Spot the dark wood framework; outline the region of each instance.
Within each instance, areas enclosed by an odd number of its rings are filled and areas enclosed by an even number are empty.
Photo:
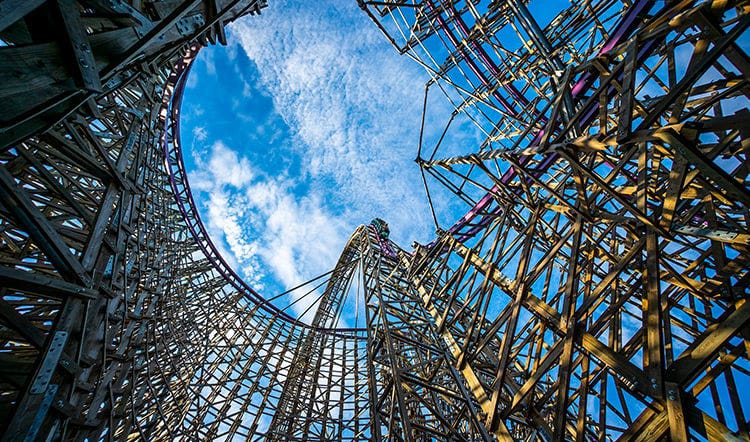
[[[467,206],[467,215],[449,228],[437,224],[437,239],[407,253],[369,226],[358,227],[327,280],[313,323],[303,324],[247,286],[217,252],[197,214],[182,162],[179,121],[182,93],[193,58],[202,45],[226,42],[224,24],[266,7],[264,0],[0,0],[0,253],[0,426],[4,440],[213,440],[217,439],[284,440],[748,440],[749,375],[750,195],[750,58],[747,53],[750,4],[746,1],[691,1],[597,0],[568,4],[544,27],[536,21],[532,2],[421,0],[358,2],[397,49],[423,65],[432,77],[425,94],[439,88],[457,109],[446,129],[465,116],[487,135],[481,146],[419,146],[418,160],[428,189],[437,181]],[[367,327],[360,329],[335,328],[337,315],[352,284],[361,284]]]

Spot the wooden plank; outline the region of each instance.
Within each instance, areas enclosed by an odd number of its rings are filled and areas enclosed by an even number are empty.
[[[62,53],[59,42],[49,42],[19,46],[0,47],[0,85],[0,97],[10,96],[15,94],[24,93],[28,95],[31,90],[57,85],[64,84],[70,75],[67,68],[61,63]],[[6,109],[3,114],[9,113]],[[69,85],[73,85],[71,80]]]
[[[744,15],[726,36],[726,38],[719,41],[702,57],[688,71],[680,82],[672,87],[667,95],[658,102],[649,112],[647,117],[643,119],[637,130],[647,129],[656,123],[681,95],[691,87],[709,67],[713,65],[720,56],[724,54],[725,50],[750,26],[750,15]]]
[[[579,271],[583,270],[580,261],[586,256],[580,252],[583,235],[583,220],[579,214],[573,228],[573,237],[568,264],[568,270],[563,297],[563,306],[561,315],[561,327],[567,331],[563,340],[562,353],[558,365],[558,375],[555,414],[553,425],[553,440],[567,440],[566,431],[568,424],[568,408],[570,404],[569,390],[574,367],[574,347],[576,336],[577,321],[575,320],[576,302],[578,295],[578,288],[580,280]]]
[[[689,141],[681,137],[671,129],[654,131],[654,137],[666,143],[673,148],[681,155],[685,157],[707,177],[716,183],[731,198],[750,206],[750,193],[745,186],[741,184],[702,153]]]
[[[92,49],[81,19],[79,6],[75,0],[57,0],[55,3],[61,19],[61,28],[65,43],[72,52],[72,62],[68,65],[73,66],[73,70],[76,74],[76,81],[80,87],[92,92],[102,92],[102,87]]]
[[[143,35],[154,27],[154,23],[140,11],[124,1],[100,0],[86,0],[87,4],[106,14],[114,16],[121,20],[125,17],[129,18],[129,23],[135,25],[132,27],[139,35]]]
[[[623,442],[638,441],[651,442],[659,439],[668,429],[668,421],[665,409],[659,408],[646,407],[641,413],[633,422],[631,426],[624,431],[617,440]]]
[[[621,379],[632,382],[632,387],[647,396],[651,395],[650,383],[648,378],[643,371],[631,362],[601,342],[595,337],[588,333],[584,333],[581,340],[581,344],[591,355],[611,368],[613,372],[618,375]]]
[[[662,329],[661,294],[659,275],[659,239],[657,233],[648,226],[644,225],[646,241],[645,257],[639,260],[642,265],[641,275],[642,283],[644,288],[642,298],[642,328],[645,332],[645,339],[643,353],[643,366],[648,377],[652,397],[663,397],[663,377],[664,365]],[[646,142],[638,142],[638,165],[636,202],[639,210],[643,213],[648,213],[648,202],[649,178],[651,174],[650,166],[652,158],[652,154]]]
[[[203,0],[190,0],[181,4],[177,7],[166,17],[143,36],[138,42],[133,45],[116,61],[112,63],[103,70],[102,75],[102,80],[107,81],[123,66],[130,62],[135,58],[167,31],[171,28],[186,14],[200,4]]]
[[[630,136],[634,105],[634,93],[636,72],[638,68],[636,65],[639,39],[637,34],[633,36],[628,44],[626,57],[624,61],[625,65],[622,86],[622,94],[620,99],[621,105],[618,122],[617,135],[618,142],[623,142]]]
[[[487,415],[492,415],[492,404],[483,385],[469,363],[465,363],[455,368],[460,371],[468,385],[470,391],[474,396],[482,409]],[[434,305],[430,301],[430,293],[426,291],[420,281],[416,280],[415,283],[417,289],[423,301],[425,308],[436,322],[440,320],[440,316]],[[447,329],[443,327],[440,333],[456,361],[461,361],[463,358],[462,350],[452,335]],[[500,440],[509,442],[513,440],[505,423],[501,420],[496,430],[490,430]],[[409,263],[405,263],[407,268]]]
[[[739,435],[733,432],[723,424],[694,406],[690,405],[685,405],[685,417],[690,427],[700,434],[706,437],[709,442],[750,442],[750,437],[746,434]]]
[[[98,296],[98,292],[94,290],[78,285],[67,282],[61,279],[2,266],[0,269],[0,279],[3,287],[10,288],[43,295],[58,299],[70,296],[94,299]]]
[[[9,303],[1,298],[0,299],[0,315],[6,325],[16,331],[27,341],[32,345],[40,349],[43,347],[46,338],[43,332],[31,322],[28,318],[21,314]]]
[[[687,442],[690,440],[688,436],[682,404],[680,387],[677,383],[671,382],[666,382],[665,387],[666,393],[665,397],[669,422],[670,436],[672,442]]]
[[[28,14],[43,4],[47,0],[0,0],[0,31],[4,30],[14,23]]]
[[[717,352],[725,345],[727,341],[738,334],[741,329],[750,321],[750,302],[743,301],[735,311],[723,318],[719,318],[719,322],[708,328],[702,335],[697,337],[692,345],[667,369],[669,377],[676,380],[682,385],[687,385],[691,383],[696,375],[713,361]]]
[[[18,186],[13,177],[4,167],[0,165],[0,200],[6,208],[11,212],[18,223],[25,228],[36,244],[43,251],[58,270],[68,281],[88,286],[90,282],[90,278],[76,257],[72,254],[68,245],[61,239],[52,223],[46,218],[34,204],[25,190]]]

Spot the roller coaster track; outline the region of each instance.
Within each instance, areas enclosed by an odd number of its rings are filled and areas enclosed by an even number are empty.
[[[224,259],[203,225],[188,181],[180,135],[180,111],[191,64],[204,45],[226,42],[224,25],[267,6],[259,0],[122,1],[84,0],[0,0],[0,357],[0,429],[4,440],[389,440],[400,441],[575,440],[748,440],[749,383],[750,183],[750,108],[749,6],[747,1],[627,1],[545,2],[526,1],[390,0],[357,2],[395,48],[423,66],[431,77],[426,94],[438,88],[455,109],[451,122],[465,117],[487,136],[481,145],[449,149],[420,141],[418,159],[428,191],[436,182],[466,206],[466,215],[439,232],[432,242],[408,252],[389,240],[382,220],[357,228],[327,280],[309,324],[246,284]],[[342,324],[340,317],[352,295],[363,305],[364,326]]]

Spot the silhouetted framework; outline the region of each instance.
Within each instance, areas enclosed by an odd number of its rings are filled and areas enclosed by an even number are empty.
[[[224,25],[243,15],[261,13],[265,0],[0,0],[0,428],[4,440],[392,440],[397,441],[578,440],[748,440],[749,328],[750,193],[748,189],[750,129],[749,1],[443,1],[439,0],[358,2],[397,48],[424,66],[431,77],[424,95],[438,87],[456,109],[445,130],[467,117],[486,136],[481,146],[419,146],[418,160],[427,186],[440,183],[468,206],[465,217],[439,232],[437,239],[408,253],[388,239],[388,226],[379,218],[355,231],[335,267],[308,295],[320,302],[310,324],[303,323],[246,285],[219,254],[197,214],[182,160],[179,111],[190,66],[202,45],[226,41]],[[363,307],[365,328],[347,328],[340,316],[352,294]]]

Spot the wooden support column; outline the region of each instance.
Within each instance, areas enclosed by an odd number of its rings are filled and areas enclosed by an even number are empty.
[[[645,345],[643,357],[644,370],[649,379],[649,387],[651,396],[659,398],[664,396],[663,379],[664,364],[662,330],[662,318],[659,273],[659,245],[657,233],[651,226],[645,224],[641,226],[645,232],[646,241],[645,256],[641,258],[644,293],[642,300],[642,322],[645,333]],[[638,147],[639,152],[638,163],[638,186],[636,195],[638,209],[648,217],[649,185],[650,168],[652,159],[647,142],[639,142]]]
[[[580,260],[586,255],[580,252],[582,236],[582,219],[579,214],[573,227],[573,240],[570,250],[569,266],[563,300],[563,307],[561,315],[561,328],[566,331],[563,341],[563,346],[559,366],[555,420],[553,424],[553,440],[563,440],[569,438],[565,433],[567,425],[568,408],[570,400],[569,392],[570,381],[573,376],[573,354],[577,331],[575,319],[579,279]]]
[[[666,396],[665,398],[669,420],[669,431],[672,442],[688,442],[689,440],[681,398],[681,390],[679,384],[672,382],[665,382]]]
[[[511,315],[505,327],[505,334],[498,357],[499,361],[493,384],[491,398],[491,409],[488,415],[487,420],[490,431],[494,431],[499,428],[501,419],[500,404],[501,406],[500,398],[503,391],[504,378],[506,374],[506,368],[509,364],[510,352],[514,341],[512,337],[514,335],[523,301],[527,294],[528,287],[525,281],[526,274],[534,244],[535,236],[534,234],[538,213],[535,213],[524,232],[525,236],[524,241],[524,254],[517,268],[515,292],[515,298],[511,301],[513,304]]]
[[[102,87],[98,72],[91,45],[85,31],[80,14],[80,8],[75,0],[55,0],[55,4],[61,20],[61,28],[65,44],[70,52],[70,56],[71,62],[67,65],[72,66],[75,73],[76,83],[82,88],[91,92],[102,92]]]
[[[422,299],[425,308],[430,314],[439,326],[441,336],[446,343],[453,356],[456,361],[462,361],[465,355],[453,336],[445,327],[440,326],[441,316],[430,299],[430,294],[427,292],[419,279],[415,279],[414,283]],[[485,414],[490,415],[493,411],[491,402],[483,386],[471,365],[469,363],[457,364],[455,368],[460,371],[468,385],[470,391],[476,399]],[[498,428],[490,431],[501,441],[511,442],[513,440],[505,423],[501,420],[498,424]],[[408,267],[408,262],[404,264]]]

